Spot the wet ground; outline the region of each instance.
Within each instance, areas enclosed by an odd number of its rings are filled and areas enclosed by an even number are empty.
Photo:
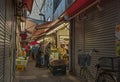
[[[20,73],[20,71],[16,71],[16,75],[15,82],[79,82],[79,80],[73,76],[68,73],[65,75],[59,75],[53,76],[49,69],[43,67],[41,68],[36,68],[35,65],[35,61],[31,60],[29,60],[28,64],[25,71],[21,71]]]

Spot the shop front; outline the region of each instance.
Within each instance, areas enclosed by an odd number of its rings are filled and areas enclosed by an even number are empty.
[[[85,11],[81,13],[72,19],[71,20],[71,25],[70,32],[71,36],[70,41],[71,47],[70,45],[71,55],[71,68],[72,72],[73,72],[77,75],[79,75],[80,71],[80,66],[78,64],[78,50],[80,49],[84,52],[88,52],[94,48],[100,52],[92,54],[91,65],[89,68],[93,76],[95,76],[96,72],[95,64],[96,65],[98,61],[98,58],[103,57],[112,57],[116,56],[115,51],[115,46],[116,42],[115,31],[116,25],[119,25],[120,22],[119,15],[120,17],[119,12],[120,14],[119,7],[120,7],[118,3],[120,2],[117,0],[114,1],[110,0],[104,1],[100,0],[102,1],[100,3],[89,8]]]
[[[46,31],[44,36],[43,36],[37,41],[40,41],[40,43],[43,43],[44,47],[44,64],[47,68],[48,65],[47,64],[49,61],[49,67],[51,71],[53,74],[54,76],[56,73],[61,73],[66,74],[66,65],[68,65],[68,58],[69,60],[68,56],[68,52],[69,38],[69,32],[68,28],[69,30],[68,26],[65,25],[69,25],[67,24],[69,23],[65,24],[58,25],[50,30]],[[57,71],[57,69],[61,69],[60,72]]]

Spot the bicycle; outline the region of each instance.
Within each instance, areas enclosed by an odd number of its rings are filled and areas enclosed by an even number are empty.
[[[79,54],[79,58],[78,56],[79,60],[78,58],[78,63],[81,67],[80,72],[80,82],[94,82],[94,78],[95,79],[91,73],[88,68],[89,65],[90,67],[91,60],[91,56],[90,55],[94,52],[99,52],[95,49],[92,49],[88,54],[86,53]],[[80,49],[79,51],[81,51]]]
[[[118,70],[118,65],[119,67],[118,63],[115,63],[119,61],[120,61],[120,57],[102,57],[98,59],[98,61],[99,63],[94,66],[98,69],[96,71],[96,75],[94,78],[93,76],[90,71],[89,72],[88,66],[90,66],[90,63],[88,65],[88,62],[87,58],[83,60],[85,61],[81,63],[84,63],[79,65],[81,65],[80,76],[81,82],[117,82],[117,79],[115,74],[116,74]],[[94,51],[95,52],[99,52],[95,50],[95,49],[93,50],[87,55],[93,54],[91,53]],[[90,59],[89,61],[90,62]]]
[[[99,63],[96,65],[97,69],[97,76],[95,82],[117,82],[117,79],[115,73],[117,73],[118,69],[118,64],[116,62],[120,61],[120,57],[102,57],[98,59]]]

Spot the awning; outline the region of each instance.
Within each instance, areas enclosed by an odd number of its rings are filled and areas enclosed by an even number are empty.
[[[34,31],[33,36],[37,36],[42,34],[46,32],[49,28],[45,28],[47,29],[43,29]]]
[[[32,33],[37,24],[28,20],[27,18],[25,22],[26,23],[25,26],[25,30],[30,33]]]
[[[71,6],[66,9],[60,17],[66,17],[64,16],[69,17],[70,17],[74,15],[75,14],[89,5],[96,1],[97,0],[75,0]]]
[[[24,4],[24,8],[25,8],[31,13],[32,10],[33,0],[22,0],[23,4]]]
[[[36,25],[36,29],[40,29],[49,28],[55,25],[61,21],[62,19],[63,21],[62,17],[61,19],[56,19],[56,20],[44,23],[37,26]]]
[[[35,36],[40,35],[44,33],[52,27],[54,26],[62,20],[64,19],[62,17],[61,19],[57,19],[53,21],[47,22],[39,25],[35,27],[36,29],[33,34],[33,36]]]
[[[40,20],[32,18],[27,17],[28,20],[37,24],[39,24],[46,23],[42,20]]]

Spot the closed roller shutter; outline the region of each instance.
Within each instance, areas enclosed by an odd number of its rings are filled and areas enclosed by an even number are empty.
[[[8,3],[4,1],[8,1],[6,0],[1,0],[0,5],[0,82],[11,82],[10,77],[11,77],[10,75],[11,69],[10,71],[11,66],[9,65],[11,65],[10,56],[11,55],[10,52],[10,46],[11,38],[10,40],[11,30],[11,24],[13,23],[11,19],[14,12],[12,12],[12,6],[11,8],[12,3],[12,0],[8,0],[9,1],[11,2]]]
[[[119,13],[118,9],[117,0],[113,1],[110,1],[106,3],[104,3],[103,8],[104,8],[103,11],[98,11],[97,9],[92,11],[93,12],[88,12],[87,16],[89,17],[85,20],[85,47],[85,51],[88,52],[93,48],[95,48],[100,51],[99,52],[98,54],[93,54],[92,56],[92,60],[91,64],[90,69],[93,75],[94,73],[95,75],[95,69],[96,71],[95,65],[98,59],[99,58],[105,56],[115,56],[115,31],[115,27],[118,22],[118,15],[119,17],[118,11]]]
[[[11,72],[10,67],[11,67],[10,64],[11,66],[10,55],[11,55],[10,52],[10,36],[9,32],[10,32],[8,28],[8,26],[5,27],[7,27],[5,33],[5,64],[3,65],[5,65],[4,78],[4,82],[9,82],[10,80],[10,70]]]
[[[4,60],[5,54],[4,56],[5,52],[5,45],[4,47],[5,41],[5,31],[4,26],[5,22],[3,17],[2,16],[0,11],[0,82],[3,82],[4,74]]]

